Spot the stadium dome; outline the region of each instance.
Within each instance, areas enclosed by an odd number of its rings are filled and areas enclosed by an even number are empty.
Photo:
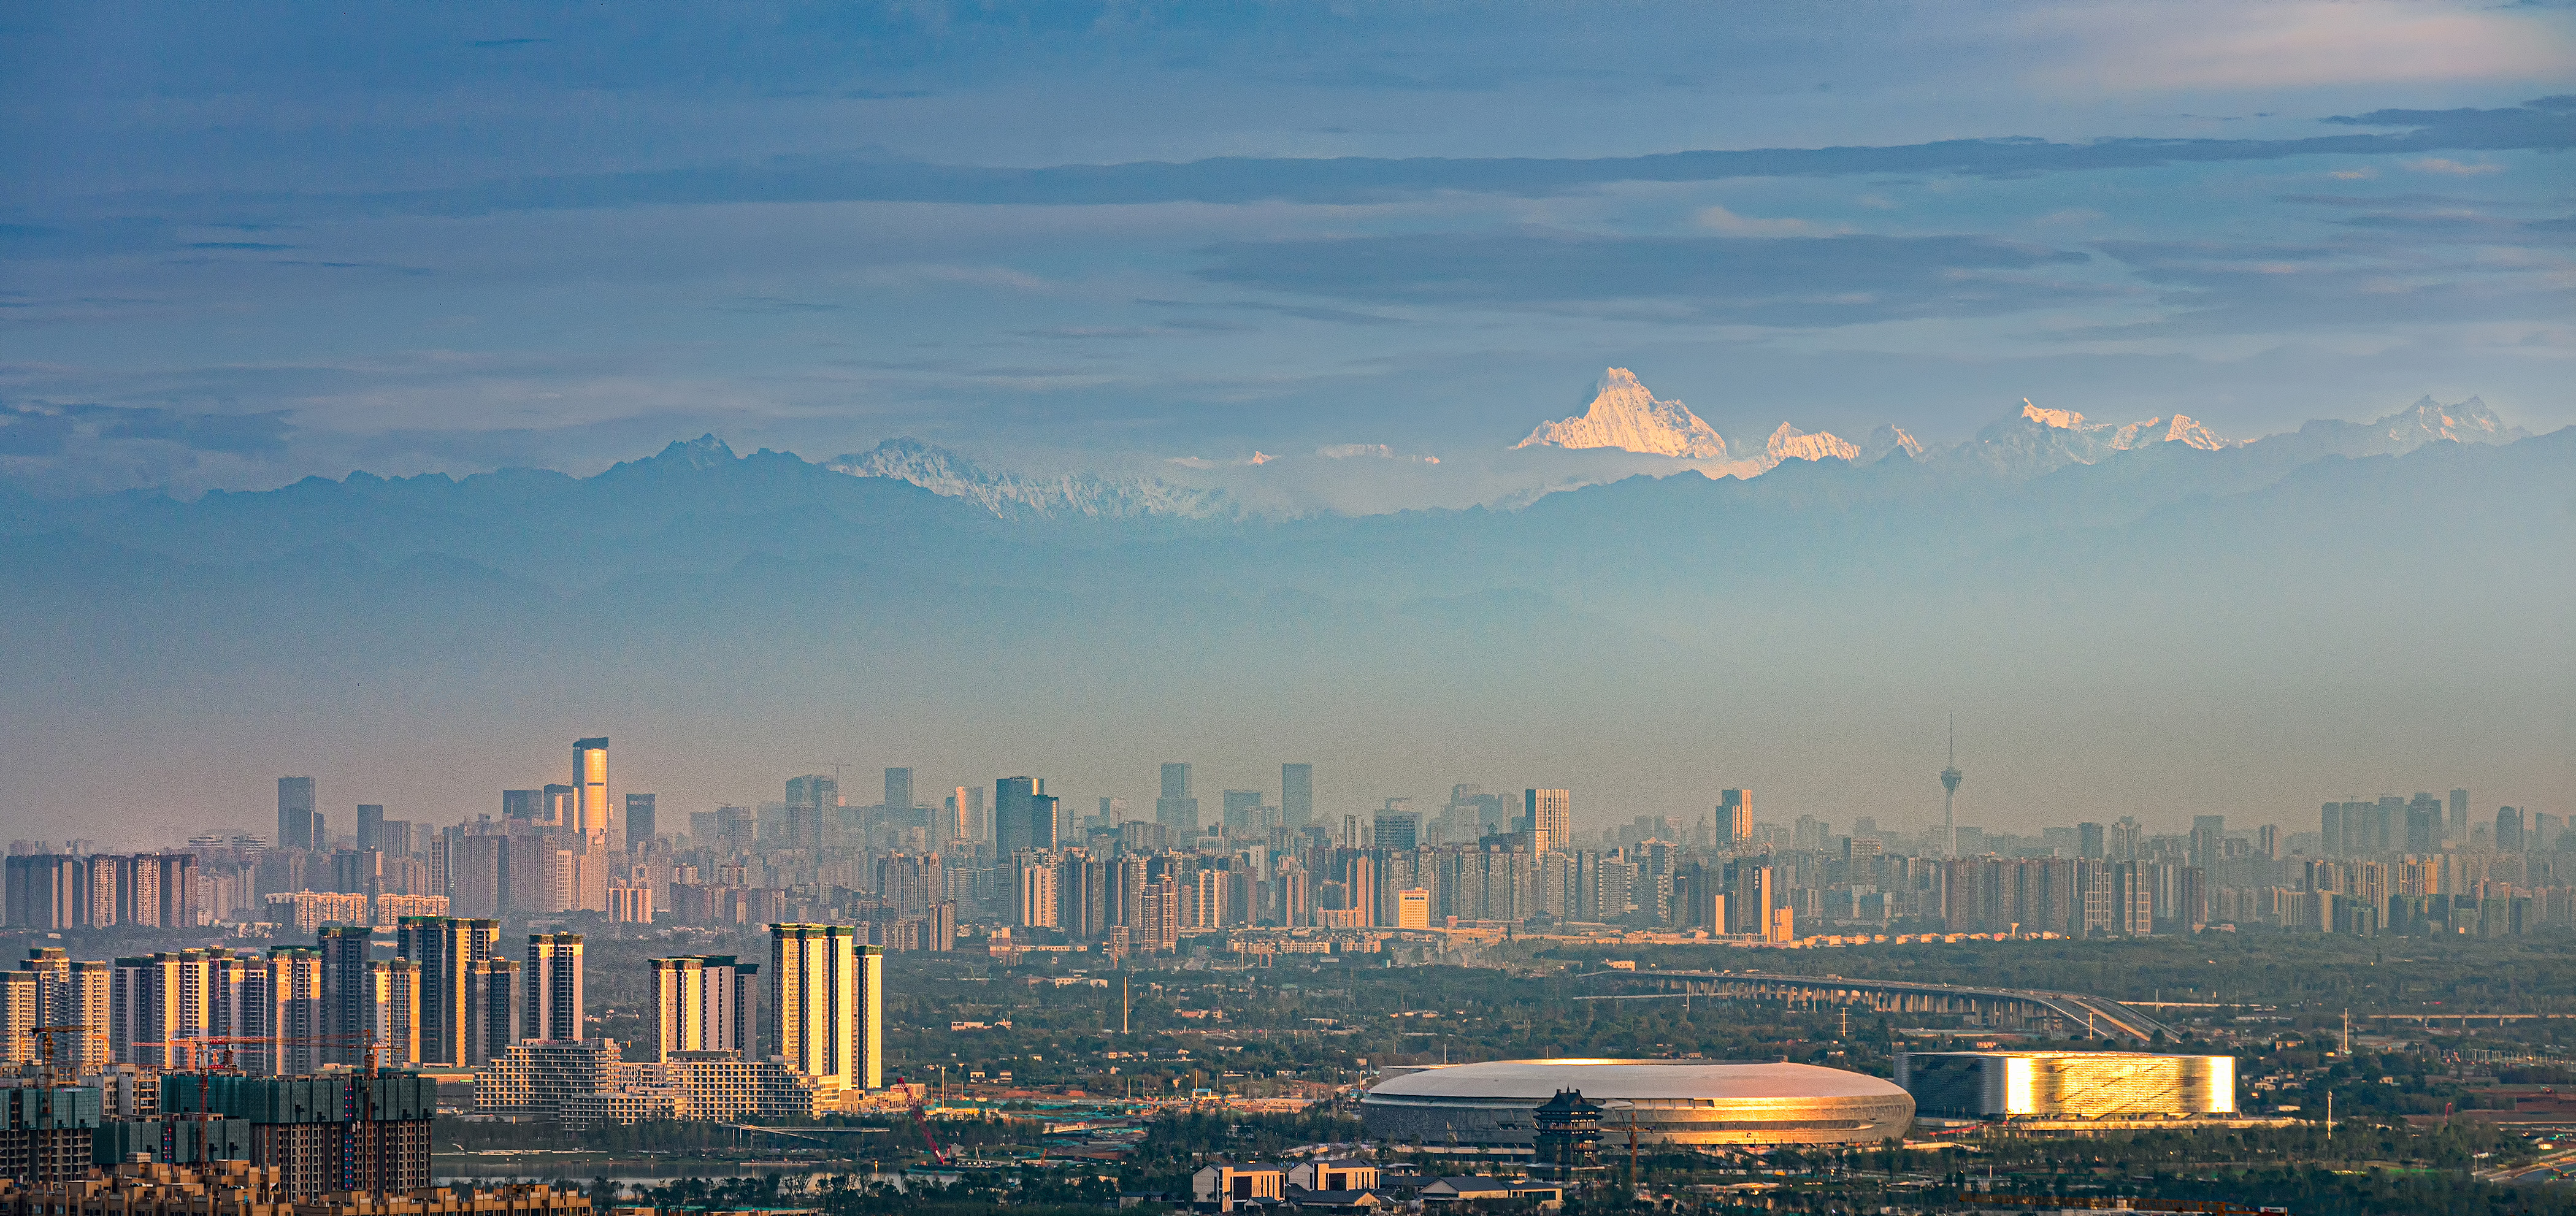
[[[1496,1061],[1425,1068],[1385,1079],[1361,1095],[1361,1114],[1371,1137],[1434,1144],[1508,1146],[1534,1143],[1533,1110],[1561,1090],[1576,1090],[1602,1106],[1603,1145],[1625,1140],[1632,1118],[1639,1142],[1705,1145],[1757,1145],[1874,1143],[1906,1133],[1916,1109],[1912,1095],[1886,1080],[1839,1069],[1792,1063],[1721,1063],[1693,1060],[1576,1059]]]

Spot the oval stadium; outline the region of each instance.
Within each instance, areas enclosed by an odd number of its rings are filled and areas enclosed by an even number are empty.
[[[1576,1090],[1600,1106],[1603,1150],[1626,1139],[1632,1118],[1639,1142],[1704,1145],[1870,1144],[1905,1134],[1916,1109],[1912,1095],[1888,1081],[1845,1070],[1793,1063],[1726,1063],[1686,1060],[1552,1059],[1499,1061],[1432,1067],[1383,1080],[1361,1096],[1361,1115],[1371,1138],[1432,1144],[1509,1146],[1534,1144],[1531,1111],[1561,1090]]]

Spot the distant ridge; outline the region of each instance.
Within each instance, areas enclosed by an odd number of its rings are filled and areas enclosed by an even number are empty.
[[[987,470],[962,454],[906,436],[886,440],[864,453],[848,454],[823,462],[826,468],[853,476],[901,480],[943,496],[974,501],[1002,519],[1129,519],[1159,516],[1203,518],[1238,514],[1230,497],[1222,491],[1183,486],[1153,478],[1070,473],[1035,478]]]

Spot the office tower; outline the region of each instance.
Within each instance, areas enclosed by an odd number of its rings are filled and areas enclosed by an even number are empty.
[[[2106,857],[2106,834],[2103,824],[2091,822],[2082,822],[2077,825],[2077,856],[2081,859],[2100,860]]]
[[[772,1045],[790,1068],[822,1082],[853,1088],[882,1088],[882,948],[856,946],[852,927],[843,925],[774,924],[771,988]]]
[[[401,918],[397,930],[397,955],[419,964],[421,1058],[424,1062],[461,1065],[477,1062],[471,1042],[474,1026],[488,1023],[488,1011],[478,1017],[471,1008],[471,968],[493,958],[500,925],[495,919],[417,916]],[[515,1015],[511,1019],[515,1042]]]
[[[502,814],[505,819],[514,819],[534,822],[543,820],[546,816],[545,793],[543,789],[502,790]]]
[[[2494,848],[2500,852],[2519,852],[2525,849],[2524,813],[2518,808],[2507,806],[2498,808],[2494,833]]]
[[[727,854],[741,854],[751,852],[757,844],[757,818],[750,809],[737,806],[720,806],[714,811],[715,823],[714,839],[720,849]]]
[[[2343,803],[2337,802],[2322,803],[2320,817],[2320,848],[2323,856],[2331,857],[2343,855],[2345,851],[2344,842]]]
[[[576,740],[574,744],[573,783],[575,787],[574,811],[571,826],[575,832],[584,836],[600,832],[613,832],[614,827],[610,797],[609,740],[603,737]]]
[[[1778,905],[1778,892],[1775,888],[1776,872],[1773,867],[1742,859],[1727,866],[1726,918],[1723,932],[1735,935],[1766,935],[1769,931],[1774,910]]]
[[[367,1055],[363,1060],[379,1067],[399,1067],[418,1063],[419,966],[409,960],[371,961],[365,968],[363,993],[359,1004],[361,1013],[360,1040]]]
[[[2437,852],[2442,848],[2444,828],[2443,804],[2430,793],[2418,793],[2406,806],[2404,813],[2405,851],[2419,854]]]
[[[584,937],[577,933],[530,934],[527,946],[527,963],[522,975],[525,998],[520,1027],[524,1037],[552,1041],[574,1041],[584,1038]]]
[[[750,1059],[753,989],[759,965],[739,962],[734,955],[664,957],[651,960],[655,1018],[652,1047],[656,1062],[666,1061],[673,1051],[726,1051]]]
[[[1263,802],[1263,795],[1260,791],[1226,790],[1222,792],[1222,824],[1229,833],[1246,833],[1254,830]]]
[[[356,844],[359,849],[379,849],[378,832],[385,819],[384,806],[380,804],[358,804],[356,808]]]
[[[1750,790],[1744,789],[1726,789],[1721,791],[1721,798],[1717,810],[1718,819],[1726,827],[1728,848],[1738,851],[1748,850],[1753,834],[1753,822]]]
[[[805,775],[787,781],[784,816],[785,847],[799,849],[821,849],[825,824],[842,803],[837,778],[819,775]]]
[[[631,793],[625,796],[624,837],[622,844],[629,849],[651,846],[657,838],[656,795],[649,793]]]
[[[2464,788],[2456,788],[2449,791],[2448,800],[2449,822],[2449,839],[2456,841],[2465,841],[2470,834],[2469,815],[2469,791]]]
[[[363,1064],[366,1043],[368,990],[366,973],[372,929],[365,926],[327,926],[318,931],[317,950],[321,963],[322,1034],[328,1041],[321,1055],[328,1063]]]
[[[1187,763],[1163,763],[1160,769],[1160,795],[1157,800],[1156,820],[1177,836],[1185,837],[1197,835],[1200,825],[1199,802],[1191,794],[1191,766]]]
[[[1370,846],[1382,850],[1411,850],[1419,847],[1420,818],[1418,814],[1400,809],[1401,799],[1388,799],[1389,805],[1374,816]]]
[[[901,816],[912,810],[915,804],[913,789],[913,769],[909,767],[889,767],[884,770],[884,805],[886,813],[891,816]]]
[[[1043,778],[1011,777],[997,780],[994,807],[997,855],[1006,859],[1020,849],[1052,850],[1057,846],[1057,799],[1043,793]]]
[[[2280,845],[2279,830],[2276,825],[2267,824],[2258,828],[2255,855],[2266,860],[2278,861],[2280,857]]]
[[[1531,851],[1538,856],[1565,849],[1570,841],[1570,789],[1525,789],[1525,818],[1532,836]]]
[[[575,786],[549,783],[541,788],[540,793],[543,810],[538,822],[550,826],[569,829],[576,827],[578,815]]]
[[[278,813],[277,848],[310,849],[327,845],[327,841],[317,841],[317,825],[319,818],[316,810],[314,779],[308,776],[278,778]]]
[[[506,1056],[512,1047],[525,1037],[519,991],[524,978],[518,961],[505,958],[487,957],[467,965],[463,986],[465,1065],[481,1065]]]
[[[1287,763],[1282,765],[1282,799],[1280,805],[1284,824],[1292,830],[1306,826],[1313,819],[1313,767],[1311,763]]]

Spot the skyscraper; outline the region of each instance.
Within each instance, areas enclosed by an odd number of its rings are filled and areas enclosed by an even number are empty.
[[[667,1061],[673,1051],[730,1051],[743,1058],[750,1058],[752,987],[759,965],[738,962],[734,955],[714,955],[651,959],[655,1024],[652,1042],[655,1062]]]
[[[824,1083],[853,1088],[882,1088],[882,948],[856,946],[850,925],[773,924],[771,999],[774,1032],[771,1043],[790,1068]]]
[[[1054,849],[1057,843],[1056,832],[1055,799],[1043,794],[1043,779],[1022,776],[999,779],[996,784],[994,811],[997,856],[1007,858],[1020,849]]]
[[[1196,835],[1200,825],[1198,800],[1191,795],[1191,765],[1184,762],[1162,763],[1160,770],[1160,793],[1156,806],[1156,820],[1174,834],[1184,837]]]
[[[277,847],[308,849],[326,846],[328,841],[317,843],[314,778],[307,776],[278,778],[278,816]]]
[[[601,832],[613,833],[612,810],[610,804],[609,741],[605,736],[577,740],[574,744],[574,784],[575,788],[574,829],[583,836]]]
[[[792,778],[786,783],[785,822],[786,843],[788,848],[821,849],[824,828],[829,818],[842,803],[836,777],[807,775]]]
[[[657,839],[656,795],[651,793],[629,793],[625,798],[624,839],[621,843],[630,850],[639,846],[649,846]]]
[[[326,1063],[361,1064],[370,1045],[365,1037],[369,1029],[370,995],[367,980],[371,929],[365,926],[327,926],[319,929],[317,946],[321,959],[322,1034],[327,1039],[321,1054]]]
[[[1529,788],[1525,792],[1525,817],[1530,826],[1533,853],[1540,855],[1564,850],[1570,842],[1570,790]]]
[[[478,960],[467,966],[463,984],[465,1065],[482,1065],[507,1055],[510,1048],[524,1038],[519,987],[523,979],[519,962],[509,958],[492,957]]]
[[[524,980],[524,1010],[520,1023],[524,1037],[553,1041],[571,1041],[585,1038],[583,981],[584,939],[579,933],[530,934]]]
[[[1282,799],[1280,805],[1284,824],[1291,829],[1304,827],[1313,820],[1313,767],[1311,763],[1287,763],[1282,765]]]
[[[491,961],[500,927],[497,920],[428,916],[402,917],[397,930],[397,954],[419,964],[421,1057],[425,1062],[464,1065],[479,1061],[469,1041],[475,1026],[489,1024],[489,1010],[478,1016],[471,1007],[470,977],[475,964]],[[514,1042],[516,1014],[508,1018]]]
[[[2080,822],[2076,827],[2078,840],[2077,855],[2080,859],[2100,860],[2105,858],[2107,843],[2104,825],[2092,822]]]
[[[2519,852],[2525,849],[2525,818],[2522,809],[2507,806],[2498,808],[2494,833],[2494,848],[2500,852]]]
[[[884,770],[884,807],[888,816],[903,816],[914,808],[913,771],[910,767],[889,767]]]
[[[1227,790],[1222,793],[1221,823],[1229,832],[1240,833],[1252,830],[1263,803],[1263,794],[1259,791]]]
[[[2464,788],[2453,788],[2448,795],[2449,829],[2448,840],[2464,843],[2470,838],[2471,830],[2469,819],[2469,791]]]
[[[378,839],[385,820],[385,807],[380,804],[359,804],[356,808],[356,819],[357,847],[361,850],[384,848]]]
[[[1746,789],[1723,789],[1716,814],[1728,834],[1728,848],[1741,852],[1748,848],[1753,835],[1753,825],[1750,790]]]

